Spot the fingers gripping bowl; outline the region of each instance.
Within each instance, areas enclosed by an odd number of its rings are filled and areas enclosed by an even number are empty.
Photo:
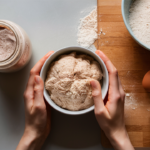
[[[47,59],[42,68],[40,75],[44,82],[45,82],[47,75],[47,73],[50,67],[50,63],[51,65],[53,61],[61,55],[68,54],[72,53],[70,52],[75,52],[85,54],[95,59],[100,65],[103,75],[103,79],[101,80],[102,96],[103,100],[107,94],[109,81],[108,72],[104,63],[98,55],[97,55],[93,52],[87,49],[79,47],[68,47],[59,50],[54,53]],[[84,114],[93,110],[94,108],[94,106],[92,106],[86,109],[77,111],[73,111],[62,108],[55,104],[55,102],[51,99],[49,94],[47,90],[44,87],[44,96],[46,100],[53,108],[62,113],[72,115],[77,115]]]

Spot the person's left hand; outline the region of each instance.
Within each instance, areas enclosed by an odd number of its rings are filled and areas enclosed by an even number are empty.
[[[29,81],[28,82],[27,87],[24,93],[25,111],[25,119],[26,117],[25,125],[25,129],[24,133],[16,150],[31,150],[29,149],[35,150],[39,150],[42,146],[48,135],[50,131],[50,107],[45,101],[43,96],[44,84],[39,74],[43,65],[46,60],[53,52],[54,51],[51,51],[40,60],[38,62],[31,70],[30,73]]]

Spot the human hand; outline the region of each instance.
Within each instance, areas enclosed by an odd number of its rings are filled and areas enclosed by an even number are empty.
[[[24,93],[25,113],[25,128],[24,133],[22,137],[16,150],[39,150],[42,146],[50,131],[50,106],[44,101],[43,92],[44,88],[44,84],[42,80],[39,75],[42,67],[47,58],[54,52],[52,51],[50,52],[37,62],[37,64],[31,69],[30,74],[29,80],[27,86],[27,87]]]
[[[123,89],[119,78],[117,69],[114,66],[104,53],[98,50],[97,49],[96,53],[104,62],[108,70],[109,76],[109,84],[108,97],[106,105],[104,105],[104,103],[102,99],[101,87],[98,81],[94,80],[92,80],[90,81],[92,88],[92,93],[95,106],[95,115],[98,122],[101,128],[105,133],[109,140],[116,150],[133,150],[133,146],[132,146],[128,136],[127,132],[125,128],[124,117],[124,106],[125,94]]]

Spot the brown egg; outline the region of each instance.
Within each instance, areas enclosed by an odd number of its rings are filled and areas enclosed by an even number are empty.
[[[150,92],[150,71],[148,71],[145,75],[143,79],[142,84],[144,88],[147,92]]]

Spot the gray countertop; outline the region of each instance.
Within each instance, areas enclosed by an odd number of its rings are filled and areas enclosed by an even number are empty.
[[[6,74],[0,73],[0,149],[5,150],[11,150],[15,149],[23,133],[25,121],[23,95],[29,75],[29,72],[36,62],[50,50],[56,50],[64,47],[77,45],[76,41],[77,39],[77,28],[79,24],[79,19],[84,16],[97,5],[97,0],[0,0],[0,19],[10,20],[20,25],[27,33],[31,41],[33,54],[31,60],[27,66],[18,72]],[[42,149],[43,150],[67,150],[65,149],[74,150],[103,150],[103,149],[100,143],[100,129],[97,123],[93,112],[84,115],[78,116],[70,116],[62,114],[52,109],[52,125],[51,132]]]

